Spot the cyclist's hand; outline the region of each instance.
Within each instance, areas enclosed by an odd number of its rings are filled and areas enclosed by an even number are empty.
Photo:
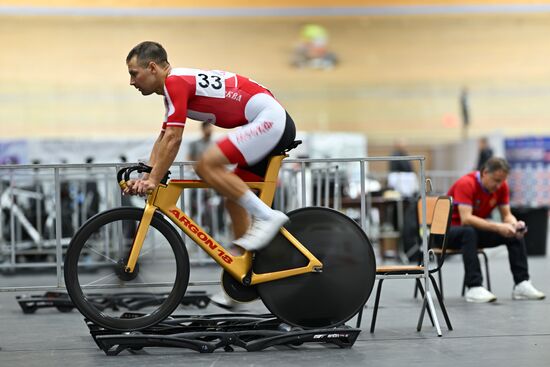
[[[123,192],[124,195],[136,195],[145,196],[150,193],[155,189],[158,184],[156,184],[148,179],[138,179],[136,180],[128,180],[126,183],[126,187]]]
[[[136,180],[130,180],[126,181],[126,186],[123,191],[123,195],[134,195],[136,194],[134,189],[135,187]]]
[[[149,179],[142,179],[136,181],[133,186],[133,189],[137,195],[144,196],[150,194],[157,186],[159,184],[154,182]]]

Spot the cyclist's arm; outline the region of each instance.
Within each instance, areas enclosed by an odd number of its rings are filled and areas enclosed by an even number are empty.
[[[190,91],[194,87],[184,78],[170,76],[166,78],[164,92],[165,96],[166,118],[163,125],[163,129],[152,150],[150,161],[150,165],[154,168],[148,178],[151,183],[158,185],[166,173],[173,162],[179,150],[182,138],[183,130],[187,116],[187,106],[190,95]]]
[[[163,131],[161,131],[153,146],[148,163],[149,166],[154,167],[157,159],[159,147],[165,133],[164,129]],[[148,179],[149,177],[149,173],[145,173],[142,178],[144,179]]]
[[[168,127],[164,132],[160,134],[153,147],[150,158],[149,163],[153,168],[151,174],[145,174],[141,179],[135,180],[129,180],[124,191],[124,195],[145,195],[155,189],[158,185],[175,159],[180,147],[183,133],[183,128],[173,127]]]
[[[175,127],[167,127],[165,131],[159,137],[153,148],[150,162],[153,167],[153,169],[148,178],[148,180],[156,186],[164,176],[174,161],[180,148],[183,132],[183,128]]]

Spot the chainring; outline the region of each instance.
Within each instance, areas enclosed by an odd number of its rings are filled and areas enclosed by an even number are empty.
[[[222,273],[222,286],[227,295],[235,300],[239,302],[250,302],[256,300],[259,296],[259,295],[255,286],[246,286],[241,283],[232,277],[229,273],[224,270]]]

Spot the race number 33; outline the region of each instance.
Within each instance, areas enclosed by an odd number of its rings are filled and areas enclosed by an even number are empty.
[[[225,77],[222,72],[212,71],[202,71],[196,74],[196,95],[217,98],[225,98]]]

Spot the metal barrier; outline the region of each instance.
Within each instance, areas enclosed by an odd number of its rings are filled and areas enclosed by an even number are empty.
[[[0,166],[0,275],[23,269],[34,271],[45,268],[56,268],[56,284],[46,276],[34,277],[31,284],[14,285],[9,283],[9,277],[0,277],[0,291],[41,290],[58,290],[64,288],[62,272],[63,254],[75,230],[87,219],[95,213],[124,204],[140,206],[144,198],[122,196],[115,178],[117,169],[128,164],[65,164],[61,165],[18,165]],[[419,160],[421,169],[420,182],[424,189],[424,158],[417,156],[403,157],[383,157],[336,159],[284,159],[279,178],[279,186],[274,203],[274,208],[286,211],[312,205],[329,207],[343,211],[355,219],[369,235],[367,216],[372,207],[373,199],[367,189],[367,166],[369,161],[408,160]],[[223,209],[223,201],[210,189],[184,190],[180,206],[223,243],[228,243],[231,239],[229,220]],[[189,252],[191,265],[214,263],[201,249],[182,235]],[[172,177],[185,179],[196,178],[191,167],[192,162],[180,162],[171,167]],[[350,198],[345,193],[351,181],[360,187],[359,193],[350,208]],[[218,284],[220,280],[189,283],[192,285],[203,285]]]

